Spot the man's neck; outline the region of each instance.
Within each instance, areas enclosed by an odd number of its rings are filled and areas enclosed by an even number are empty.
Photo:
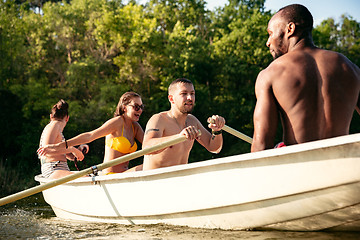
[[[315,46],[313,42],[312,38],[308,37],[306,38],[302,38],[294,39],[290,44],[289,48],[289,52],[294,51],[301,50],[305,48],[315,48]]]
[[[185,125],[186,120],[188,115],[187,113],[183,113],[179,111],[177,111],[173,109],[172,108],[169,112],[169,116],[175,120],[176,120],[177,123],[182,126]]]

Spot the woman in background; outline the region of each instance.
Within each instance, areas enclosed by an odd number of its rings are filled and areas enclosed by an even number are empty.
[[[104,162],[110,161],[114,159],[136,151],[137,149],[137,144],[135,139],[141,143],[143,142],[144,132],[142,128],[138,122],[144,108],[140,95],[134,92],[126,92],[121,96],[114,114],[114,117],[105,122],[102,126],[92,131],[83,133],[68,140],[67,145],[68,147],[91,142],[102,137],[105,137],[105,149]],[[60,151],[66,148],[65,142],[61,142],[54,145],[49,145],[38,149],[38,153],[41,155],[45,154],[49,152]],[[120,173],[128,170],[129,162],[125,162],[105,169],[102,172],[106,174],[116,173]],[[132,169],[133,170],[142,170],[142,165]]]
[[[41,167],[42,177],[54,179],[63,177],[72,173],[69,168],[67,164],[67,160],[74,160],[75,158],[81,162],[84,158],[82,151],[86,147],[88,151],[88,145],[82,145],[78,148],[68,146],[56,152],[51,152],[44,154],[38,156],[41,162]],[[50,118],[50,123],[46,125],[41,135],[39,147],[51,144],[64,143],[66,146],[66,141],[62,133],[69,119],[68,109],[68,105],[62,98],[58,103],[53,106],[51,111]]]

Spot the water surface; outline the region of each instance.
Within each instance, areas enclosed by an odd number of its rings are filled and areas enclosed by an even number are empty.
[[[93,223],[60,219],[55,216],[50,206],[45,203],[41,194],[38,194],[1,207],[0,208],[0,239],[85,239],[125,239],[134,240],[138,239],[155,240],[176,239],[174,240],[189,239],[197,239],[201,240],[214,239],[247,239],[252,240],[289,239],[308,240],[306,239],[319,240],[360,240],[360,233],[334,232],[296,232],[274,231],[233,231],[201,229],[164,225],[160,224],[154,225],[126,225],[99,223]]]

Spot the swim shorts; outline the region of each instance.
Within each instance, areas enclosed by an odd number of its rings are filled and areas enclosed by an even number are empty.
[[[42,176],[45,178],[47,178],[56,170],[65,170],[70,171],[69,166],[68,168],[67,162],[63,161],[56,161],[52,162],[46,162],[42,164],[41,169]]]
[[[285,142],[281,142],[277,144],[277,146],[276,144],[274,148],[278,148],[285,147],[287,146],[283,143]]]

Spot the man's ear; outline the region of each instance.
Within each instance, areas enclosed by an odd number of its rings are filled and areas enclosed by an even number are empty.
[[[287,24],[287,27],[286,32],[288,36],[292,36],[294,34],[296,27],[295,23],[291,22]]]
[[[170,103],[174,103],[173,96],[174,95],[169,94],[168,97],[168,99]]]

